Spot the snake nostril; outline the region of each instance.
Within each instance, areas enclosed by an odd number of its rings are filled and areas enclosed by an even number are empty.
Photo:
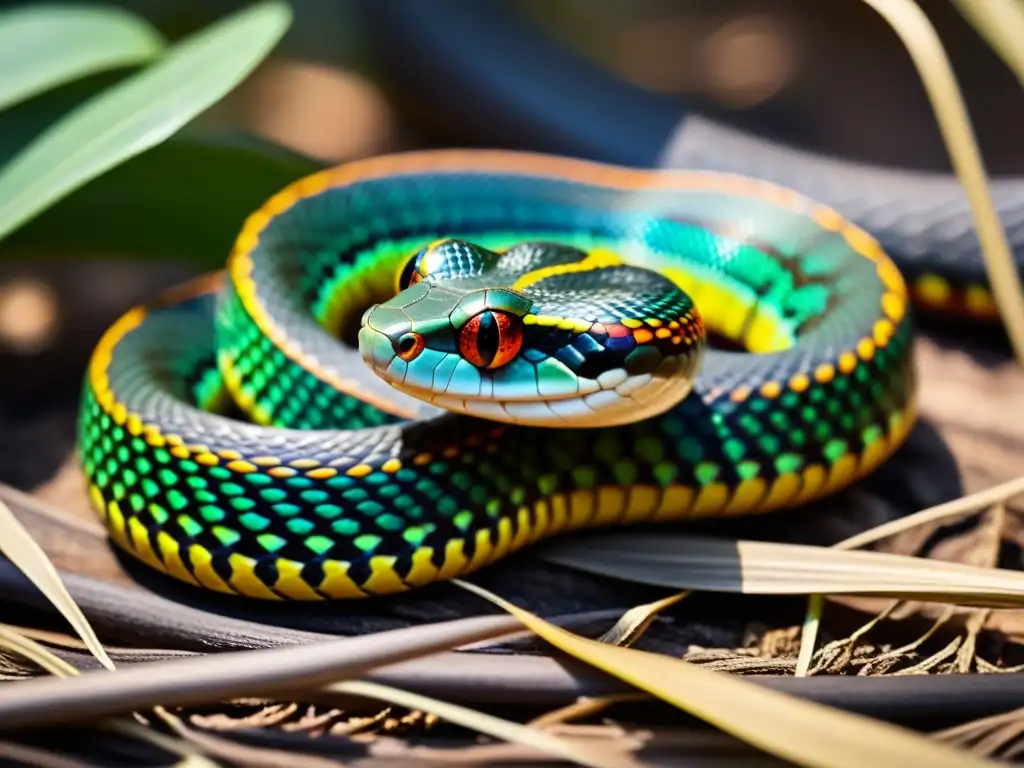
[[[407,362],[415,358],[422,350],[424,346],[424,341],[420,334],[412,332],[407,332],[402,335],[393,345],[395,352],[399,358]]]

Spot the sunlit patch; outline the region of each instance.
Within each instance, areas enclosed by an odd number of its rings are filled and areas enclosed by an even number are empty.
[[[952,293],[951,287],[947,280],[937,275],[923,275],[913,284],[913,291],[916,299],[923,304],[934,306],[942,306],[950,300]]]
[[[1000,316],[999,310],[991,291],[987,286],[976,284],[969,284],[965,286],[955,286],[938,275],[924,275],[911,285],[911,293],[915,302],[925,311],[956,317],[972,318],[983,321],[997,321]]]
[[[964,292],[964,302],[969,311],[973,314],[983,317],[998,317],[999,313],[998,307],[989,289],[983,286],[977,285],[969,285]]]

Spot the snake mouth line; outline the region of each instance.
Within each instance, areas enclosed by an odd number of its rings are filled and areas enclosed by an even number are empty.
[[[627,399],[634,393],[661,382],[667,384],[670,377],[660,376],[657,372],[630,375],[612,385],[603,385],[598,380],[586,378],[577,378],[579,385],[576,391],[529,396],[495,392],[490,395],[459,393],[416,386],[386,375],[387,366],[381,367],[367,360],[372,371],[395,389],[415,397],[429,401],[439,397],[471,403],[481,403],[498,402],[514,404],[523,404],[545,402],[565,402],[605,392]],[[678,386],[686,388],[686,384],[681,381]]]
[[[533,397],[465,396],[405,386],[399,383],[391,383],[398,390],[448,411],[501,422],[530,426],[569,426],[578,428],[618,426],[656,415],[688,395],[692,387],[683,382],[677,385],[670,378],[656,378],[650,373],[629,377],[617,386],[596,388],[591,391]]]
[[[385,379],[394,389],[413,398],[450,412],[525,426],[548,426],[605,427],[625,424],[657,415],[688,396],[692,390],[693,381],[681,380],[677,382],[670,378],[647,373],[630,376],[614,386],[602,387],[592,380],[580,379],[592,385],[585,391],[548,395],[503,397],[500,393],[491,396],[473,395],[466,396],[407,385],[402,382]]]
[[[374,372],[394,388],[405,393],[428,400],[437,397],[442,397],[476,403],[484,403],[496,401],[514,403],[526,403],[548,401],[558,401],[569,400],[593,393],[602,391],[600,386],[585,392],[578,390],[572,393],[563,393],[552,395],[538,395],[533,397],[512,395],[506,396],[500,394],[488,396],[456,393],[428,388],[419,387],[394,380],[384,375],[382,370],[374,368]]]

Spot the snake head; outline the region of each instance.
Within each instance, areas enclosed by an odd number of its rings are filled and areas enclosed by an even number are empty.
[[[368,309],[363,316],[358,341],[363,361],[379,376],[400,391],[450,411],[498,421],[539,426],[597,427],[625,423],[659,414],[689,393],[703,346],[703,328],[689,298],[661,276],[609,261],[599,269],[588,253],[555,243],[526,243],[500,254],[459,240],[441,240],[419,251],[402,267],[397,295]],[[658,289],[657,310],[670,316],[664,324],[671,334],[642,330],[647,326],[618,323],[616,314],[626,301],[645,301],[646,296],[633,297],[631,282],[639,279]],[[604,268],[622,267],[615,275]]]

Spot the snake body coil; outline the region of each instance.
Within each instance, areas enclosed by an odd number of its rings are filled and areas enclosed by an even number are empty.
[[[389,594],[469,573],[547,535],[593,526],[755,513],[796,506],[839,490],[874,469],[902,443],[915,419],[907,288],[899,271],[871,237],[823,206],[775,185],[726,174],[640,171],[530,154],[444,151],[391,156],[351,164],[297,181],[251,216],[235,244],[226,275],[206,278],[128,312],[101,339],[89,367],[80,423],[80,451],[91,494],[116,544],[162,572],[207,589],[269,599],[318,600]],[[703,350],[705,328],[746,351]]]

